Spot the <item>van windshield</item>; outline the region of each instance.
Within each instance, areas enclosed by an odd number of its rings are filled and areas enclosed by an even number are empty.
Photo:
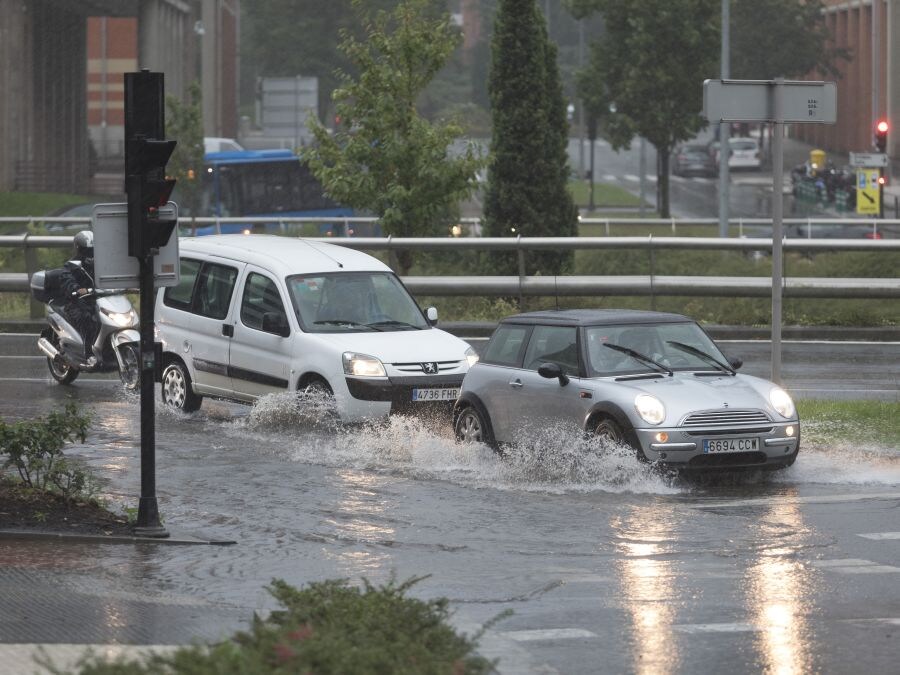
[[[394,274],[387,272],[338,272],[325,274],[289,276],[286,281],[293,305],[302,329],[307,332],[332,333],[339,332],[421,330],[430,328],[421,310]]]

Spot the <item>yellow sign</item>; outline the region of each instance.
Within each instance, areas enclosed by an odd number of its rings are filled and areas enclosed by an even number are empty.
[[[870,169],[859,169],[857,172],[857,182],[856,211],[859,214],[872,215],[878,215],[880,211],[880,194],[879,171]]]

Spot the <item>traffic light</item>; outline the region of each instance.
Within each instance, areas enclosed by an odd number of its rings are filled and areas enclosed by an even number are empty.
[[[166,178],[165,168],[177,142],[164,140],[164,95],[163,74],[145,71],[125,74],[125,184],[128,201],[128,255],[140,258],[165,245],[177,224],[177,219],[160,217],[159,209],[167,203],[175,184],[175,179]]]
[[[889,123],[883,119],[877,122],[875,126],[875,134],[874,136],[876,151],[883,154],[886,150],[887,144],[887,136],[889,129]]]

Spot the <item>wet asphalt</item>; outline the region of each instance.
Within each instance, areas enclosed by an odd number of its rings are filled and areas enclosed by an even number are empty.
[[[859,443],[833,443],[826,429],[808,429],[798,463],[782,473],[691,481],[663,475],[617,452],[598,457],[575,432],[555,428],[522,443],[504,461],[485,448],[454,444],[444,421],[395,418],[384,424],[350,429],[325,427],[273,396],[251,408],[211,400],[190,417],[159,410],[157,421],[157,487],[164,525],[173,532],[237,542],[234,546],[102,545],[0,539],[0,643],[179,644],[216,639],[244,626],[252,613],[274,608],[264,586],[276,577],[298,585],[335,577],[376,582],[430,574],[412,589],[415,596],[450,598],[456,624],[468,633],[506,609],[514,613],[491,627],[481,642],[486,654],[499,658],[500,672],[618,673],[775,672],[895,672],[900,649],[900,448],[878,446],[861,431]],[[35,362],[0,357],[0,409],[5,417],[22,418],[47,413],[71,397],[95,418],[87,444],[70,450],[103,480],[102,493],[113,510],[135,506],[139,489],[139,405],[110,380],[84,378],[67,388],[52,383]],[[868,359],[846,365],[861,388],[885,389],[884,400],[898,401],[886,361],[871,360],[878,387],[867,377]],[[840,381],[808,374],[809,389],[840,389]]]

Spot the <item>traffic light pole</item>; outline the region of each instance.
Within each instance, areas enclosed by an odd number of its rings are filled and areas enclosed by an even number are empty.
[[[139,265],[140,321],[140,391],[141,477],[141,491],[136,525],[134,531],[135,535],[162,538],[170,536],[160,520],[156,491],[155,470],[155,402],[154,398],[156,363],[156,357],[154,329],[154,305],[155,299],[154,276],[154,255],[148,251],[138,258]]]

